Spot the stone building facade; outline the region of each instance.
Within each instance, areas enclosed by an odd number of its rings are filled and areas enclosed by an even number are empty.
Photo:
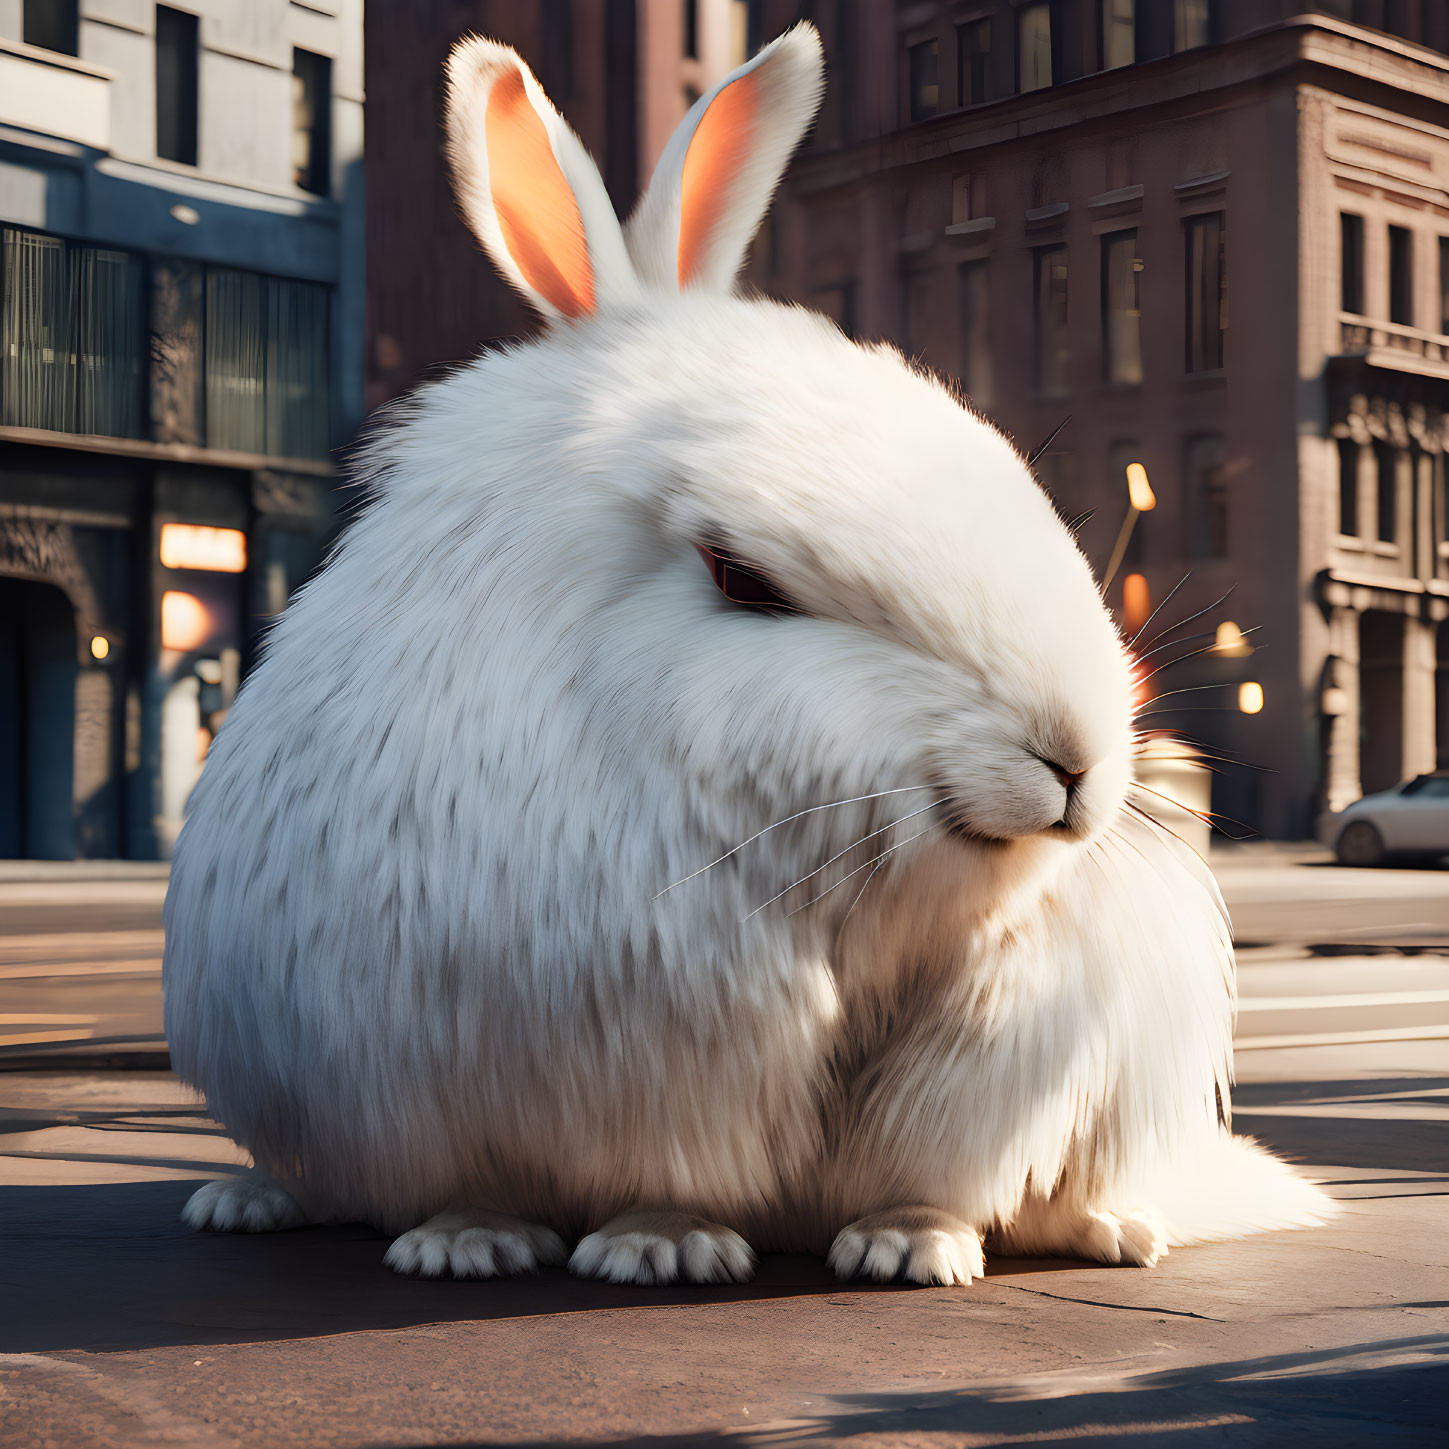
[[[1220,813],[1273,836],[1303,837],[1321,810],[1449,761],[1449,545],[1446,541],[1444,418],[1449,386],[1449,6],[1246,0],[964,0],[886,5],[765,3],[760,24],[770,34],[807,10],[823,29],[840,100],[795,168],[751,269],[756,284],[830,311],[851,332],[888,338],[960,383],[985,413],[1030,449],[1070,416],[1038,468],[1067,517],[1095,510],[1078,535],[1099,569],[1110,556],[1127,508],[1126,462],[1146,465],[1158,506],[1141,518],[1108,598],[1132,630],[1170,596],[1149,630],[1209,610],[1166,639],[1145,724],[1177,730],[1251,769],[1224,764],[1212,790]]]
[[[0,856],[153,858],[168,855],[203,754],[257,648],[265,624],[312,568],[333,525],[333,449],[351,439],[363,408],[362,0],[177,0],[0,0]]]

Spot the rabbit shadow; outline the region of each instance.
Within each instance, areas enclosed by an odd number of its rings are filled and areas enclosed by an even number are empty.
[[[362,1224],[304,1228],[262,1235],[197,1233],[182,1226],[179,1212],[198,1181],[172,1181],[0,1188],[0,1243],[5,1244],[0,1280],[8,1305],[0,1320],[0,1353],[151,1348],[182,1344],[222,1344],[311,1337],[359,1330],[637,1308],[754,1302],[791,1297],[913,1292],[912,1288],[863,1282],[842,1284],[821,1259],[806,1255],[764,1255],[753,1280],[746,1284],[643,1286],[588,1282],[559,1269],[503,1280],[432,1280],[399,1276],[382,1264],[388,1239]],[[987,1275],[1094,1269],[1093,1265],[1049,1259],[994,1260]]]

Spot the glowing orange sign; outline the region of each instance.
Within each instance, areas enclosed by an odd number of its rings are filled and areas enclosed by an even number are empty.
[[[246,535],[238,530],[177,523],[167,523],[162,526],[160,541],[160,558],[163,565],[169,568],[215,571],[238,573],[246,569]]]

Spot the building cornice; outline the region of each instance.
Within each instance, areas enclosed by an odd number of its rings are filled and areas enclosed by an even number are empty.
[[[115,457],[123,457],[244,471],[268,471],[326,478],[333,476],[336,470],[332,460],[289,458],[210,448],[178,443],[165,443],[97,435],[73,434],[20,426],[0,426],[0,444],[18,444]]]
[[[802,157],[791,170],[791,187],[805,194],[847,186],[872,174],[928,164],[992,147],[1153,111],[1213,108],[1216,92],[1226,104],[1229,93],[1294,73],[1330,89],[1353,87],[1414,97],[1414,105],[1442,108],[1441,123],[1449,127],[1449,56],[1325,16],[1304,15],[1221,43],[1118,69],[1097,72],[1058,85],[942,114],[830,152]]]

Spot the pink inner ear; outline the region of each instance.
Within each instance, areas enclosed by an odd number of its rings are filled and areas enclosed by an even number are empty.
[[[529,101],[521,72],[513,68],[495,80],[486,105],[485,126],[490,194],[504,244],[527,284],[565,317],[573,318],[595,311],[594,281],[581,216],[572,191],[552,150],[544,123]]]
[[[682,170],[678,251],[678,276],[680,288],[691,285],[704,265],[718,224],[731,202],[734,183],[749,159],[759,96],[758,71],[751,71],[732,82],[713,99],[702,117],[688,146]]]

